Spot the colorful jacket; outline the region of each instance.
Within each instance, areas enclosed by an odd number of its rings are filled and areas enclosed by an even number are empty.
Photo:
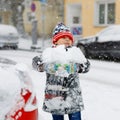
[[[43,110],[47,112],[49,112],[53,114],[69,114],[75,112],[80,111],[84,109],[84,106],[82,96],[82,92],[80,86],[79,77],[79,73],[84,73],[89,71],[90,62],[86,59],[78,47],[73,47],[65,48],[63,45],[56,48],[48,48],[44,51],[40,57],[34,57],[33,60],[33,67],[39,71],[46,71],[46,77],[47,75],[45,93],[45,97],[43,105]]]

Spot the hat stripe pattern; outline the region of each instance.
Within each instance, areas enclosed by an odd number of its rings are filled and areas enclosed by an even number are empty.
[[[57,42],[57,40],[63,37],[63,38],[67,36],[69,39],[70,37],[70,39],[73,43],[73,35],[69,32],[59,32],[59,34],[55,35],[53,38],[53,43]]]
[[[53,37],[52,41],[54,45],[56,41],[57,43],[57,40],[61,38],[66,36],[70,38],[70,41],[71,39],[73,43],[73,36],[71,32],[70,33],[70,28],[66,26],[62,23],[60,23],[57,25],[56,26],[53,31]]]
[[[60,23],[57,25],[56,26],[53,31],[53,36],[60,32],[66,31],[70,31],[70,28],[66,26],[62,23]]]

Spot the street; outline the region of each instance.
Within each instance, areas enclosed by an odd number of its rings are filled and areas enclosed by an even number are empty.
[[[80,74],[80,85],[82,88],[83,97],[85,106],[85,110],[82,112],[82,116],[83,120],[119,120],[120,118],[119,114],[120,112],[120,87],[120,77],[119,73],[120,69],[120,63],[109,62],[94,60],[90,60],[91,66],[91,68],[89,72],[85,74]],[[32,63],[32,58],[35,56],[41,54],[37,52],[18,51],[20,50],[15,51],[13,50],[0,50],[0,57],[5,57],[13,60],[19,63],[23,63],[27,64],[30,69],[29,73],[30,73],[31,78],[32,78],[36,93],[38,101],[39,113],[39,120],[52,120],[51,115],[52,114],[47,113],[42,111],[42,103],[44,98],[45,78],[45,72],[41,73],[37,72],[38,71],[33,70],[31,63]],[[65,115],[66,120],[68,120],[67,115]]]

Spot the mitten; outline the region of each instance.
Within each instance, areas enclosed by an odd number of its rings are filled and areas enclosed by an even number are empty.
[[[77,72],[80,73],[85,73],[89,71],[90,67],[90,62],[87,60],[88,61],[82,64],[78,64],[77,62]]]
[[[44,66],[41,56],[35,56],[32,60],[32,65],[34,69],[40,72],[43,72],[44,70]]]

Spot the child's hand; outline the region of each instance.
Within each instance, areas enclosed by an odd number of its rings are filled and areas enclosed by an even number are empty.
[[[32,59],[32,65],[34,69],[40,72],[43,72],[44,71],[43,66],[44,66],[41,58],[42,57],[36,56]]]
[[[44,64],[39,64],[37,70],[40,72],[44,72]]]
[[[89,71],[90,66],[90,62],[87,60],[88,61],[82,64],[78,64],[77,62],[77,72],[80,73],[85,73]]]

